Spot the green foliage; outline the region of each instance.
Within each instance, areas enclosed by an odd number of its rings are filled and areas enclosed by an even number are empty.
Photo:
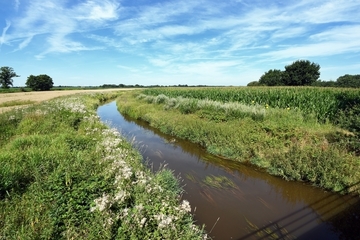
[[[286,85],[285,83],[283,71],[275,69],[274,70],[270,70],[262,75],[259,80],[259,84],[261,85],[270,86],[279,86]]]
[[[320,76],[320,67],[317,63],[312,63],[308,60],[298,60],[289,65],[285,66],[285,69],[283,77],[285,85],[292,86],[309,86],[316,82]]]
[[[13,79],[11,78],[17,77],[21,77],[15,73],[12,67],[5,66],[0,68],[0,83],[2,88],[6,89],[13,85]]]
[[[9,239],[100,239],[162,239],[203,239],[203,230],[194,225],[190,213],[191,209],[187,202],[179,203],[180,190],[177,180],[170,171],[163,169],[155,174],[145,167],[138,152],[115,131],[102,125],[94,110],[99,103],[116,97],[121,94],[113,92],[83,95],[78,97],[69,96],[26,108],[14,110],[0,114],[0,238]]]
[[[206,99],[223,103],[228,102],[237,102],[241,104],[253,106],[257,105],[266,107],[266,103],[270,108],[274,108],[298,110],[305,116],[315,115],[319,122],[324,122],[329,121],[336,123],[340,111],[345,111],[355,105],[360,104],[360,90],[344,89],[321,88],[309,87],[304,88],[284,87],[273,87],[275,88],[259,87],[250,88],[244,87],[224,87],[222,88],[154,88],[143,90],[144,94],[155,96],[163,94],[170,98],[175,98],[179,97],[205,100]]]
[[[28,100],[15,100],[11,101],[8,101],[0,104],[0,107],[8,107],[13,106],[26,105],[35,103],[34,101]]]
[[[250,82],[246,85],[249,86],[261,86],[261,84],[257,81],[253,81],[251,82]]]
[[[31,75],[27,78],[26,85],[28,87],[35,91],[43,91],[50,90],[53,86],[54,83],[53,82],[52,78],[45,74],[42,74],[37,76]]]
[[[333,81],[327,81],[317,80],[317,81],[311,84],[311,86],[318,87],[338,87],[337,82]]]
[[[347,75],[340,76],[337,80],[336,82],[337,86],[342,87],[359,88],[360,88],[360,74],[356,75],[352,75],[346,74]]]
[[[276,90],[272,94],[276,93],[275,98],[281,104],[282,93],[290,106],[290,108],[282,108],[261,106],[266,111],[264,118],[260,121],[251,117],[237,118],[228,118],[213,106],[224,106],[223,102],[211,103],[211,107],[205,104],[198,104],[205,100],[198,100],[197,110],[190,114],[181,111],[176,106],[181,103],[173,103],[174,99],[164,100],[162,104],[156,103],[156,96],[152,97],[144,95],[137,98],[128,94],[121,96],[118,100],[118,107],[121,112],[137,119],[143,119],[162,132],[195,142],[206,148],[208,152],[237,161],[248,162],[264,169],[270,173],[288,180],[308,181],[320,187],[337,191],[353,192],[360,193],[360,189],[352,187],[360,181],[359,139],[356,134],[335,127],[327,121],[319,125],[316,116],[312,112],[305,114],[299,109],[294,109],[293,104],[290,100],[297,101],[302,98],[305,103],[320,96],[328,103],[334,101],[334,105],[341,113],[344,109],[348,109],[344,116],[352,115],[351,122],[341,121],[342,123],[354,127],[358,126],[358,108],[357,101],[359,97],[359,91],[333,89],[305,88],[250,88],[258,93],[248,99],[262,99],[268,90]],[[223,88],[189,89],[185,90],[169,88],[171,89],[147,89],[140,92],[153,94],[161,92],[161,99],[166,99],[163,95],[169,96],[171,95],[196,96],[201,99],[200,95],[205,98],[216,97],[225,102],[224,93],[232,93],[237,96],[246,95],[248,88]],[[287,95],[294,90],[299,94]],[[214,183],[213,179],[207,179],[207,182]],[[317,99],[310,103],[315,104]],[[168,103],[173,107],[167,107]],[[254,103],[250,102],[249,107]],[[179,97],[175,99],[185,99]]]

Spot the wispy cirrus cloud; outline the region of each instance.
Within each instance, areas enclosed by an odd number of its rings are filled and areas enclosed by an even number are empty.
[[[120,59],[113,66],[116,70],[121,69],[134,74],[141,74],[135,69],[142,69],[144,64],[158,72],[182,75],[181,72],[194,75],[198,71],[218,76],[237,71],[246,65],[248,75],[266,71],[265,66],[274,65],[302,58],[324,58],[360,52],[359,42],[360,22],[360,2],[353,0],[325,1],[301,0],[277,1],[245,0],[232,0],[226,1],[204,0],[195,1],[191,0],[178,1],[174,0],[135,1],[129,0],[80,0],[76,1],[66,0],[43,0],[22,1],[14,0],[19,11],[7,19],[0,38],[0,44],[19,52],[28,49],[39,59],[58,54],[77,52],[83,52],[87,54],[92,51],[105,50],[103,59]],[[126,58],[133,58],[128,63]]]
[[[2,33],[1,37],[0,38],[0,48],[1,46],[1,45],[7,42],[6,39],[6,33],[9,28],[11,25],[12,24],[8,21],[6,21],[6,25],[3,30]]]
[[[97,0],[93,1],[87,1],[83,3],[69,7],[62,5],[58,1],[52,0],[46,1],[33,0],[29,4],[23,16],[13,19],[12,30],[7,33],[8,25],[3,31],[2,42],[21,41],[16,50],[20,50],[29,45],[35,36],[45,36],[45,40],[46,44],[42,44],[47,48],[37,56],[38,58],[52,52],[67,52],[97,49],[101,49],[101,47],[86,47],[84,43],[72,39],[71,34],[93,30],[104,25],[106,21],[117,19],[118,15],[117,10],[120,4],[115,1],[106,0],[102,1]]]
[[[20,0],[15,0],[15,7],[14,5],[15,11],[18,11],[20,4]]]
[[[270,57],[275,60],[279,59],[294,58],[302,58],[320,56],[327,56],[347,53],[350,52],[360,52],[360,24],[358,25],[354,25],[343,27],[335,27],[325,31],[311,35],[309,38],[307,43],[280,47],[276,50],[261,54],[265,57]]]

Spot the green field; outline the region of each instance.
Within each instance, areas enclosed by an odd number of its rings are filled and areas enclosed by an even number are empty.
[[[309,182],[323,188],[341,192],[359,192],[360,172],[359,132],[360,120],[360,90],[346,89],[287,87],[276,88],[264,87],[255,88],[235,87],[226,87],[224,88],[157,88],[128,93],[121,96],[118,100],[118,107],[121,112],[135,118],[145,120],[155,127],[168,134],[175,135],[199,144],[213,154],[256,166],[271,174],[279,176],[285,179]]]
[[[0,114],[0,239],[187,239],[207,239],[202,229],[194,225],[189,204],[186,200],[179,202],[179,197],[182,192],[177,181],[170,170],[162,169],[153,174],[143,163],[141,156],[116,130],[108,128],[100,122],[95,110],[99,104],[117,97],[123,93],[119,92],[103,93],[80,94],[55,99],[47,102],[10,111]]]

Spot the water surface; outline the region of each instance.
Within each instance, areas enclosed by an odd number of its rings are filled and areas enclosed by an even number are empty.
[[[116,128],[139,148],[143,157],[155,171],[162,165],[166,164],[168,168],[173,170],[175,175],[181,177],[181,183],[185,191],[182,197],[190,202],[196,223],[200,225],[206,224],[205,228],[213,239],[357,239],[360,234],[360,214],[359,197],[351,196],[343,196],[325,191],[300,182],[290,182],[271,176],[256,168],[210,155],[197,145],[162,133],[151,127],[145,121],[138,121],[121,115],[117,110],[115,101],[99,107],[98,114],[101,120],[111,126]]]

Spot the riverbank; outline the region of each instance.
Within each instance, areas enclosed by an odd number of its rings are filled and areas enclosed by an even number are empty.
[[[81,94],[60,98],[10,111],[0,114],[0,174],[0,237],[6,239],[99,239],[138,239],[205,239],[206,237],[200,228],[194,225],[190,212],[191,208],[186,200],[179,203],[180,188],[177,181],[169,170],[161,169],[154,174],[144,166],[140,154],[116,131],[108,128],[98,120],[95,110],[100,103],[120,96],[121,92]]]
[[[157,96],[143,95],[139,91],[125,94],[118,99],[118,107],[120,112],[134,118],[146,120],[152,126],[159,129],[163,132],[197,143],[208,150],[208,152],[234,160],[255,165],[273,175],[279,176],[287,180],[305,181],[322,188],[344,193],[354,193],[359,194],[360,168],[360,158],[352,148],[354,133],[333,125],[328,122],[320,123],[314,114],[305,115],[299,110],[287,108],[283,109],[269,107],[269,105],[248,105],[180,97],[172,98],[162,94]]]

